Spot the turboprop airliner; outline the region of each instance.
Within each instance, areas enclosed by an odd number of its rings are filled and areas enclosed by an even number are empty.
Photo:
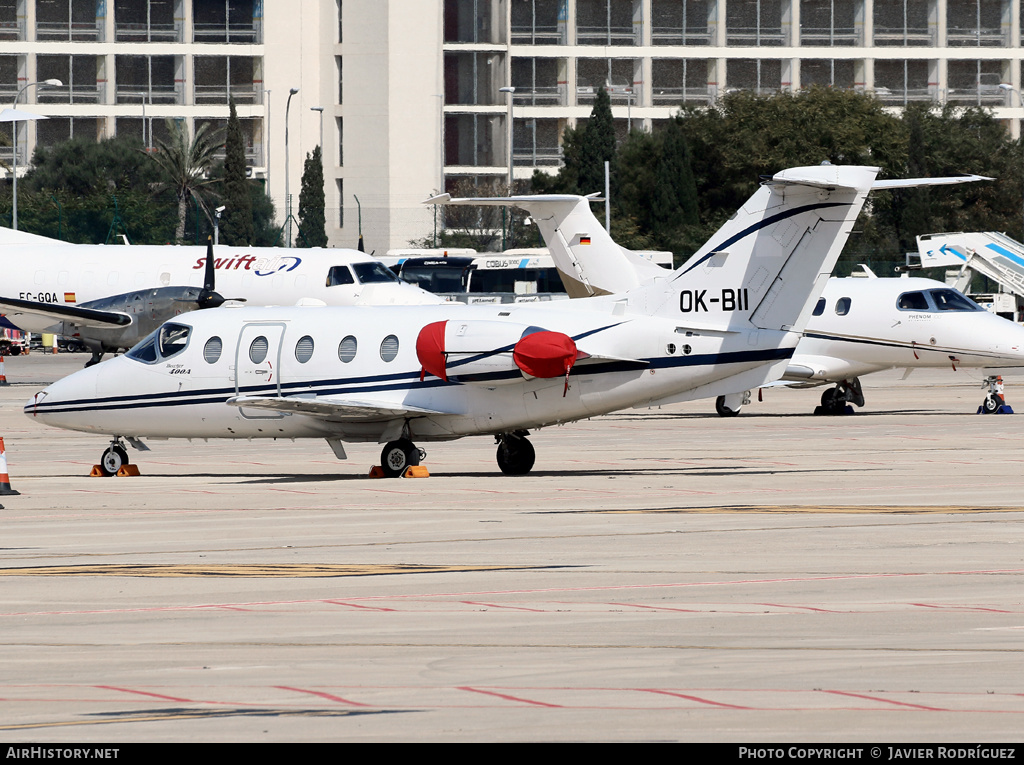
[[[947,367],[985,368],[991,381],[1006,368],[1024,366],[1024,328],[993,315],[954,289],[930,279],[876,278],[868,270],[866,278],[829,278],[794,353],[780,380],[799,388],[832,384],[821,395],[821,413],[843,413],[849,403],[863,406],[865,402],[859,376],[890,368]],[[587,297],[663,279],[665,271],[615,243],[592,213],[588,197],[557,195],[452,199],[444,194],[427,202],[460,205],[513,205],[527,210],[538,226],[572,297]],[[874,182],[872,189],[959,183],[983,179],[978,176]],[[749,399],[749,391],[717,396],[716,409],[723,416],[734,416]],[[993,384],[982,405],[985,412],[995,412],[1005,403],[998,388]],[[713,297],[696,297],[694,307],[698,311]]]
[[[536,460],[528,431],[627,408],[718,396],[760,385],[781,376],[879,170],[872,167],[826,165],[787,169],[766,180],[744,206],[682,267],[642,285],[612,295],[544,303],[345,308],[303,306],[268,308],[238,307],[190,313],[168,322],[127,354],[76,373],[41,390],[26,405],[25,414],[41,423],[113,437],[100,462],[104,472],[116,472],[127,459],[125,441],[139,449],[147,438],[325,438],[340,459],[346,442],[382,442],[381,466],[387,475],[399,475],[424,457],[416,443],[488,434],[497,440],[497,465],[505,474],[524,474]]]
[[[77,245],[0,227],[0,261],[4,272],[0,279],[0,309],[15,326],[26,331],[53,333],[81,341],[94,352],[89,364],[97,363],[104,353],[128,349],[168,319],[185,312],[224,302],[213,290],[214,274],[220,292],[256,305],[290,305],[304,299],[340,305],[437,304],[443,300],[399,279],[378,261],[357,250],[218,247]]]

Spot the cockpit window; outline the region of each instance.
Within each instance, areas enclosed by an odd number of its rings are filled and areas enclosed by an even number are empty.
[[[355,272],[357,279],[361,283],[399,282],[398,277],[388,268],[379,262],[369,261],[371,262],[353,263],[352,268]]]
[[[980,306],[971,300],[955,290],[951,289],[936,289],[928,291],[938,311],[974,311],[985,310]]]
[[[836,314],[842,316],[849,313],[851,305],[851,298],[847,297],[842,297],[836,302],[835,311]]]
[[[328,287],[341,285],[354,284],[354,279],[351,272],[347,266],[334,266],[329,269],[326,281],[326,286]]]
[[[187,345],[188,338],[190,330],[189,326],[170,323],[166,323],[158,330],[158,341],[160,356],[163,358],[168,358],[177,354],[184,350]]]
[[[818,300],[816,305],[812,313],[813,316],[821,316],[825,310],[826,304],[826,299],[823,297]]]
[[[140,342],[125,355],[141,362],[150,364],[160,361],[166,360],[182,352],[187,347],[191,326],[167,322]]]
[[[928,302],[923,292],[910,292],[900,295],[897,301],[897,306],[899,310],[928,311],[929,309]]]

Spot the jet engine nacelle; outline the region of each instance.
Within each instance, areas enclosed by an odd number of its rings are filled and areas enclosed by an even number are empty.
[[[578,358],[579,352],[572,338],[562,333],[545,330],[539,327],[505,322],[448,320],[427,325],[419,333],[416,346],[418,358],[424,370],[445,381],[472,382],[495,384],[518,382],[525,378],[552,378],[566,376]]]

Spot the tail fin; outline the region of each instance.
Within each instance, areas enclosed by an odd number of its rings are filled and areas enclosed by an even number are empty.
[[[585,297],[627,291],[654,277],[665,277],[670,274],[663,268],[616,244],[590,209],[591,198],[574,195],[544,195],[489,198],[452,198],[446,194],[429,200],[425,203],[483,206],[515,206],[529,211],[539,230],[571,297]]]
[[[752,325],[758,329],[800,330],[805,326],[811,310],[835,264],[879,170],[871,167],[823,165],[788,169],[774,175],[676,273],[672,283],[679,296],[679,312],[715,325],[737,328]]]

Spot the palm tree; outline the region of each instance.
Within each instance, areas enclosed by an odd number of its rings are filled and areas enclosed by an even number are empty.
[[[197,129],[194,136],[190,136],[187,121],[167,119],[166,124],[169,134],[169,141],[154,139],[159,150],[151,155],[166,176],[161,186],[173,189],[178,201],[178,222],[175,234],[178,243],[184,239],[187,205],[189,198],[194,198],[209,219],[209,210],[201,192],[210,193],[208,187],[216,182],[205,175],[214,161],[224,142],[222,130],[214,129],[210,123],[203,123]]]

